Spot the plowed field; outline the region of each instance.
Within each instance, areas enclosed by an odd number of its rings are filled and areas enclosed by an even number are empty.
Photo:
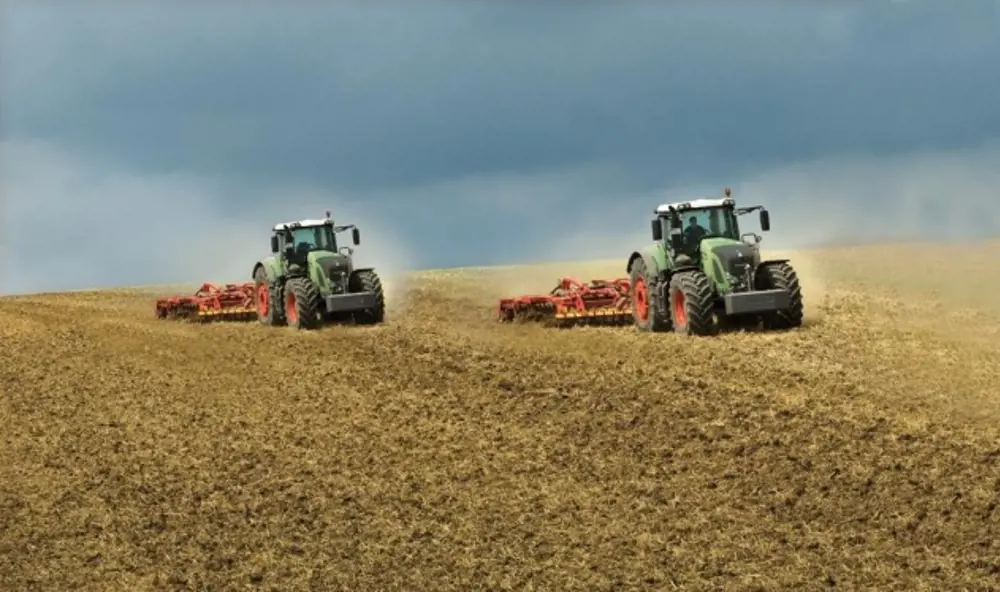
[[[492,299],[526,289],[545,291],[563,271],[588,276],[621,275],[621,263],[427,272],[393,284],[391,318],[381,327],[334,327],[307,334],[246,324],[199,326],[153,319],[152,294],[139,290],[0,298],[0,590],[145,589],[379,590],[844,589],[1000,589],[1000,303],[995,298],[1000,244],[958,247],[901,246],[795,254],[805,285],[807,325],[792,333],[726,334],[710,340],[639,334],[628,328],[556,330],[493,323]]]

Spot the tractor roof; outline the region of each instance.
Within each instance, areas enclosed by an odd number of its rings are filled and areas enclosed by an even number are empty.
[[[662,204],[656,208],[655,213],[660,214],[668,214],[672,209],[680,211],[691,209],[696,209],[717,207],[730,206],[736,204],[732,198],[727,197],[723,198],[700,198],[679,202]]]
[[[286,225],[293,228],[298,227],[311,227],[320,226],[333,223],[328,219],[304,219],[304,220],[284,222],[276,224],[273,228],[274,231],[282,230]]]

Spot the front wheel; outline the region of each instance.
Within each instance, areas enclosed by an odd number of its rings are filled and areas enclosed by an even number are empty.
[[[779,289],[787,291],[789,295],[789,306],[785,309],[772,312],[763,315],[764,327],[770,330],[780,330],[789,329],[801,326],[804,314],[803,298],[800,283],[794,268],[787,263],[766,263],[758,270],[757,283],[759,289]]]
[[[384,288],[378,275],[372,270],[360,270],[351,275],[348,287],[351,293],[369,292],[374,294],[375,300],[374,306],[354,314],[355,322],[359,324],[372,325],[382,323],[385,317],[385,303]]]
[[[315,329],[319,324],[319,312],[318,307],[320,300],[319,292],[316,286],[309,278],[297,277],[288,280],[285,286],[285,316],[289,327],[296,329]]]
[[[712,285],[709,279],[703,272],[696,270],[678,272],[672,276],[669,289],[670,293],[670,306],[674,331],[679,334],[688,335],[713,335],[718,332],[718,327],[713,314],[714,295]]]

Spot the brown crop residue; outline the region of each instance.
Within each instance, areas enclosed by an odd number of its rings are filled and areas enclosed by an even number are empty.
[[[151,294],[128,291],[0,299],[0,588],[12,590],[135,590],[158,589],[364,590],[859,589],[995,589],[1000,583],[1000,344],[997,317],[952,293],[911,295],[901,275],[885,286],[858,276],[867,256],[809,254],[810,275],[824,276],[806,296],[810,322],[798,332],[725,335],[710,340],[638,334],[629,328],[561,330],[493,323],[491,307],[499,286],[512,282],[483,270],[427,273],[406,283],[405,306],[381,327],[334,327],[307,334],[249,324],[199,326],[153,319]]]

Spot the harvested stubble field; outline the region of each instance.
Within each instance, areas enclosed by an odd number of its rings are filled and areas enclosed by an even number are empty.
[[[492,270],[427,272],[394,287],[394,313],[388,324],[373,328],[333,327],[305,335],[251,324],[197,326],[153,320],[151,295],[140,290],[0,298],[2,462],[0,477],[0,588],[9,590],[148,589],[388,590],[571,589],[1000,589],[1000,341],[1000,303],[994,299],[1000,243],[971,246],[896,246],[795,254],[807,290],[807,327],[784,334],[727,334],[711,340],[637,334],[630,329],[547,330],[530,326],[497,326],[490,315],[494,297],[528,288],[545,292],[559,274],[621,275],[620,262]]]

